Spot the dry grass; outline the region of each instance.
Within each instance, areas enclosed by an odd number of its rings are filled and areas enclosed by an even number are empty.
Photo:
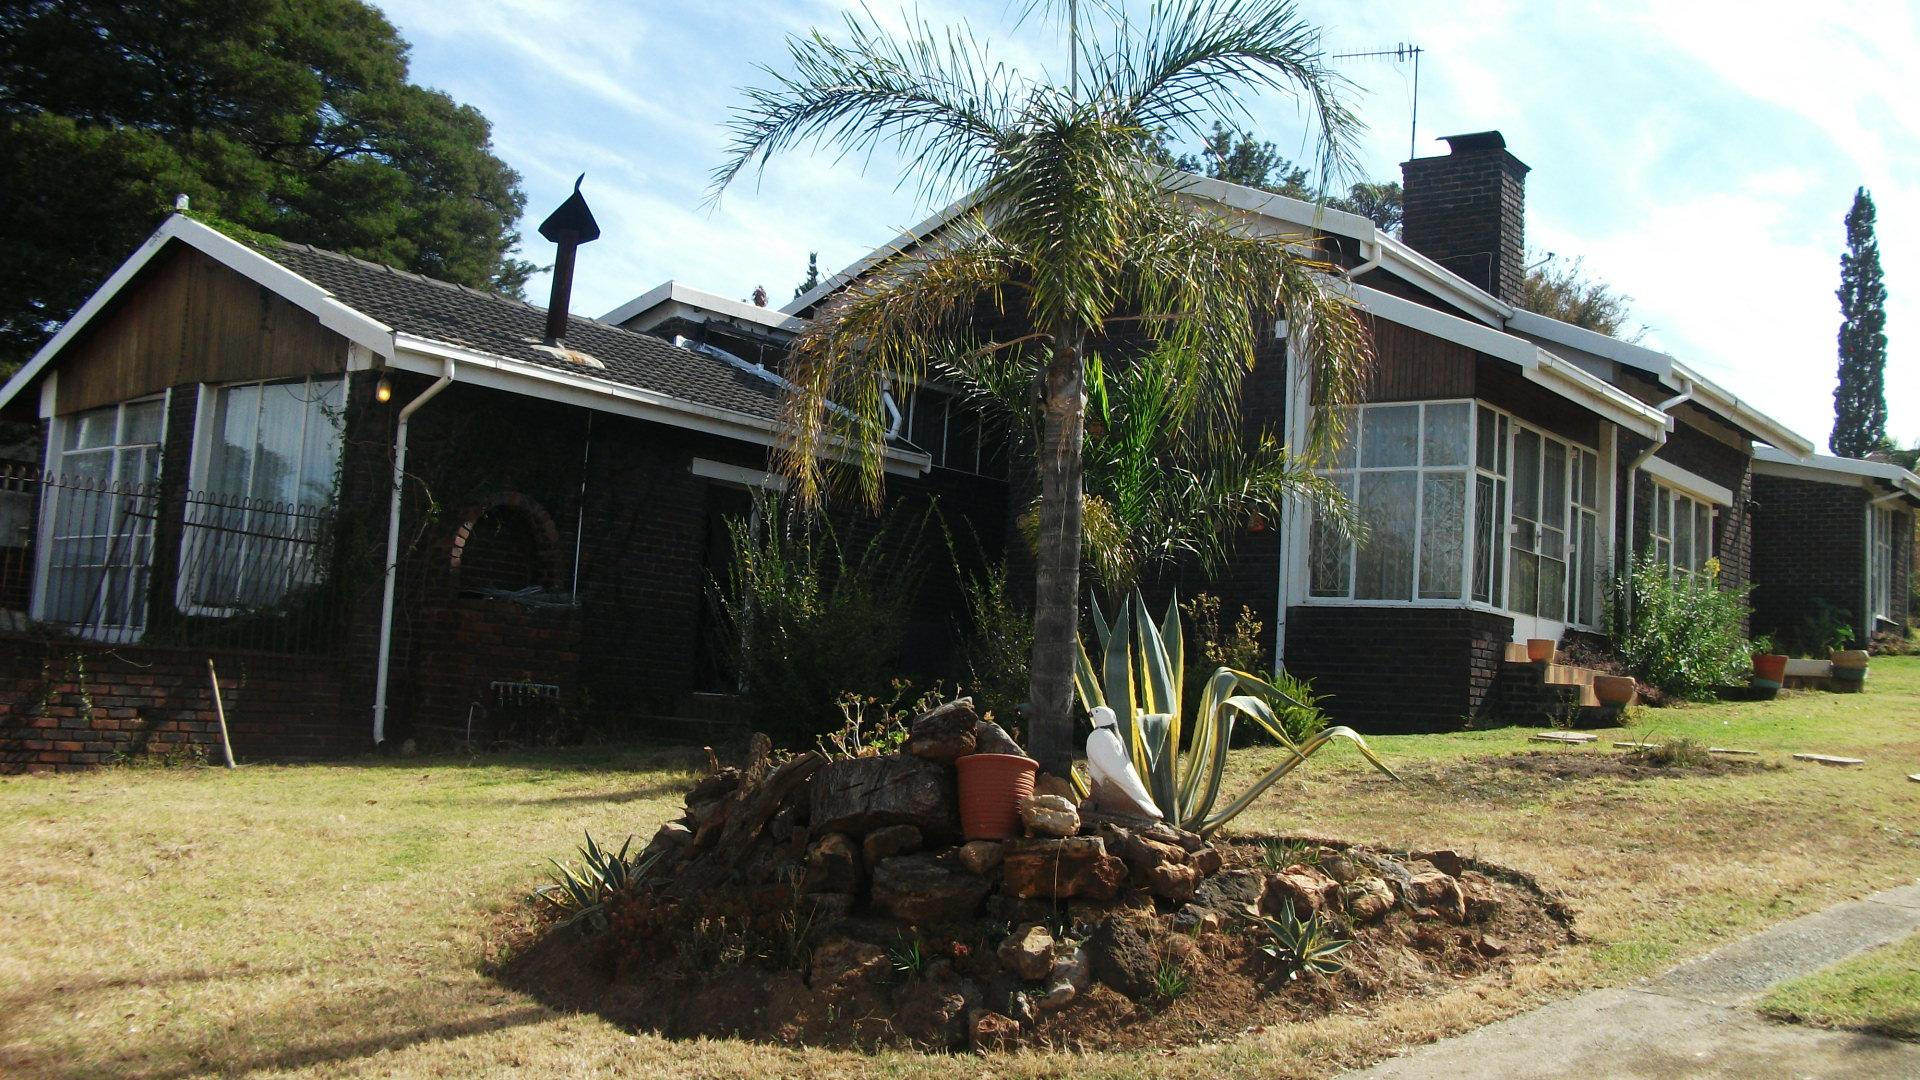
[[[56,1077],[221,1075],[546,1076],[973,1075],[978,1061],[894,1054],[872,1057],[721,1042],[678,1044],[628,1034],[592,1017],[559,1014],[492,983],[482,968],[550,856],[569,855],[584,827],[605,840],[646,834],[672,811],[690,759],[679,751],[623,750],[241,770],[131,771],[0,781],[0,1075]],[[1920,659],[1879,659],[1865,695],[1795,695],[1773,703],[1677,709],[1636,717],[1634,736],[1682,736],[1767,751],[1819,750],[1867,757],[1857,770],[1796,763],[1743,774],[1569,781],[1483,765],[1478,758],[1530,749],[1521,730],[1378,739],[1406,783],[1369,775],[1350,755],[1329,755],[1259,804],[1242,829],[1328,834],[1384,847],[1452,847],[1533,873],[1576,909],[1582,943],[1508,978],[1467,982],[1442,995],[1163,1055],[1020,1055],[993,1061],[997,1076],[1321,1075],[1489,1021],[1581,987],[1621,983],[1764,925],[1911,878],[1920,870],[1920,811],[1905,775],[1920,766]],[[1235,770],[1250,777],[1270,751],[1242,751]]]

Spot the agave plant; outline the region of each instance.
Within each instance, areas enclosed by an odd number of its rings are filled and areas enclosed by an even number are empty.
[[[1185,668],[1184,645],[1177,596],[1170,602],[1164,619],[1156,624],[1137,590],[1108,622],[1096,599],[1091,607],[1097,647],[1090,653],[1083,640],[1076,665],[1076,692],[1087,710],[1104,705],[1115,711],[1119,738],[1169,824],[1208,835],[1243,811],[1268,788],[1336,739],[1349,741],[1381,772],[1398,779],[1358,733],[1345,726],[1327,727],[1297,741],[1289,735],[1282,713],[1313,708],[1258,675],[1222,666],[1207,677],[1190,723],[1182,699]],[[1271,734],[1287,757],[1226,806],[1216,811],[1235,725],[1245,718]],[[1091,657],[1101,657],[1098,669]]]
[[[534,895],[536,900],[550,904],[563,914],[559,924],[580,927],[583,932],[604,930],[608,927],[607,904],[614,898],[632,891],[651,871],[657,855],[630,860],[628,855],[633,837],[629,836],[617,853],[601,847],[588,832],[580,851],[582,866],[578,871],[569,864],[550,859],[559,872],[555,882],[536,888]]]

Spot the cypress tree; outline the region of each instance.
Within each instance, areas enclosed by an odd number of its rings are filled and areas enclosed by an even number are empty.
[[[1838,333],[1839,358],[1838,383],[1835,392],[1835,421],[1828,448],[1836,455],[1861,458],[1884,442],[1887,413],[1884,392],[1886,345],[1884,304],[1886,295],[1875,232],[1875,206],[1865,187],[1858,189],[1851,209],[1846,216],[1847,249],[1841,258],[1841,284],[1837,292],[1844,318]]]

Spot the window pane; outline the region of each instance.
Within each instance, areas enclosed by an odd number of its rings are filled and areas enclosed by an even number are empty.
[[[1566,481],[1567,466],[1566,447],[1554,440],[1543,440],[1541,515],[1540,520],[1545,524],[1557,529],[1565,528],[1568,496]]]
[[[124,405],[121,445],[157,444],[160,438],[162,422],[162,401],[157,399]]]
[[[304,438],[304,424],[308,414],[307,387],[304,383],[284,384],[261,386],[261,405],[252,480],[247,494],[253,498],[279,503],[293,503],[299,477],[299,457]]]
[[[1578,498],[1579,505],[1589,509],[1597,509],[1599,504],[1597,468],[1597,455],[1584,451],[1576,451],[1578,458],[1579,477]]]
[[[1417,464],[1420,407],[1416,405],[1374,406],[1362,410],[1361,464],[1365,467],[1385,467],[1412,466]]]
[[[207,480],[210,489],[221,494],[244,496],[248,493],[252,472],[260,399],[260,386],[251,385],[222,389],[217,396],[215,427],[216,439]]]
[[[343,383],[339,379],[313,383],[310,395],[313,400],[306,423],[305,439],[301,454],[300,484],[294,497],[302,506],[330,506],[334,494],[335,476],[341,445]]]
[[[1513,516],[1531,521],[1539,521],[1539,494],[1541,439],[1533,432],[1523,429],[1514,434],[1513,491]]]
[[[1313,596],[1347,597],[1350,591],[1352,542],[1342,537],[1328,515],[1316,510],[1311,533],[1310,558],[1310,590]],[[1332,478],[1334,484],[1351,500],[1353,492],[1353,480],[1350,476]]]
[[[1499,462],[1496,446],[1500,434],[1497,428],[1498,415],[1486,408],[1482,407],[1478,409],[1478,420],[1476,430],[1476,464],[1479,468],[1497,472]]]
[[[1695,542],[1695,568],[1704,567],[1712,554],[1712,509],[1704,504],[1695,504],[1696,512],[1696,522],[1694,530]]]
[[[114,445],[117,433],[118,406],[108,406],[77,414],[69,419],[66,449],[96,449]]]
[[[1574,621],[1589,625],[1597,624],[1598,620],[1595,607],[1597,572],[1597,515],[1582,512],[1578,517],[1574,565],[1573,608],[1572,617]]]
[[[1503,559],[1497,525],[1503,516],[1496,489],[1496,481],[1487,476],[1477,476],[1476,480],[1475,501],[1475,526],[1473,532],[1475,540],[1472,599],[1486,603],[1495,603],[1494,582],[1495,570]]]
[[[1426,474],[1422,486],[1420,569],[1420,597],[1430,599],[1456,599],[1460,598],[1465,520],[1466,475],[1462,473]]]
[[[1334,455],[1334,464],[1336,468],[1347,469],[1354,467],[1356,460],[1356,451],[1361,435],[1358,426],[1357,410],[1349,408],[1339,410],[1343,417],[1342,426],[1343,435]]]
[[[1538,569],[1539,557],[1517,547],[1511,551],[1508,609],[1519,612],[1532,613],[1537,606]]]
[[[1694,516],[1691,512],[1689,503],[1684,500],[1675,499],[1675,531],[1673,535],[1673,547],[1676,558],[1676,565],[1683,569],[1691,570],[1697,568],[1693,560],[1693,528]]]
[[[1655,510],[1653,531],[1658,537],[1672,537],[1671,512],[1672,495],[1669,490],[1657,484],[1654,489],[1655,494],[1654,498]]]
[[[1423,436],[1423,464],[1429,467],[1463,465],[1466,460],[1473,407],[1466,403],[1426,405]]]
[[[1535,612],[1539,617],[1559,621],[1565,621],[1566,577],[1566,564],[1562,560],[1544,557],[1539,560],[1538,606]]]
[[[1414,532],[1417,493],[1416,474],[1410,470],[1380,473],[1360,473],[1356,507],[1369,532],[1357,555],[1355,597],[1361,599],[1412,599]]]

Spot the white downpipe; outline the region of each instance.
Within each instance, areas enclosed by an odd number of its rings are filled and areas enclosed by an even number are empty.
[[[456,372],[455,361],[448,357],[442,377],[400,409],[395,440],[379,641],[376,674],[375,701],[373,707],[373,742],[377,746],[384,742],[397,574],[398,550],[410,416],[436,396],[454,380]]]
[[[1674,425],[1670,410],[1694,398],[1695,387],[1691,380],[1685,380],[1681,393],[1660,403],[1656,408],[1660,412],[1669,416],[1666,424],[1657,434],[1651,446],[1633,459],[1627,471],[1626,484],[1626,515],[1624,544],[1629,573],[1636,554],[1634,548],[1637,500],[1637,477],[1641,469],[1665,444]],[[1632,591],[1622,591],[1628,617],[1632,614]]]

